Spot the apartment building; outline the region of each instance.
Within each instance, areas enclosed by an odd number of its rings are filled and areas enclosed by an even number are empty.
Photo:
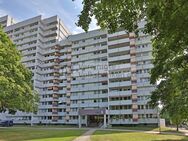
[[[8,16],[0,17],[0,23],[3,28],[4,28],[13,24],[16,23],[14,19],[11,17],[7,15]]]
[[[133,33],[129,33],[124,30],[111,34],[106,30],[96,30],[74,35],[71,35],[62,22],[57,16],[45,19],[41,19],[41,15],[31,19],[5,27],[5,31],[17,45],[23,56],[22,61],[33,73],[33,81],[35,89],[39,92],[40,98],[39,109],[36,122],[55,124],[76,124],[80,126],[100,126],[128,124],[157,124],[157,111],[148,104],[149,98],[155,87],[149,83],[150,76],[149,72],[153,66],[151,61],[152,55],[151,37],[143,33],[144,23],[143,21],[139,23],[140,32],[138,37]],[[22,122],[26,119],[18,121]]]
[[[4,30],[9,36],[12,40],[17,46],[18,50],[21,52],[22,56],[22,63],[26,65],[32,72],[33,74],[33,78],[32,78],[34,89],[38,91],[41,96],[41,92],[48,84],[48,75],[47,71],[53,67],[54,59],[57,58],[58,49],[54,48],[57,42],[65,38],[70,34],[68,30],[64,25],[62,21],[56,16],[44,19],[40,16],[35,17],[21,22],[16,23],[10,22],[15,20],[9,16],[5,16],[5,17],[0,18],[0,24],[4,25]],[[25,114],[24,120],[30,119],[30,114]],[[39,106],[39,110],[44,110],[40,108]],[[21,112],[16,116],[19,117],[20,113]]]

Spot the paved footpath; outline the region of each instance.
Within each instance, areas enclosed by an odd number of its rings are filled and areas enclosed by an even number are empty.
[[[89,130],[80,136],[73,140],[74,141],[91,141],[91,135],[97,130],[95,129],[89,129]]]

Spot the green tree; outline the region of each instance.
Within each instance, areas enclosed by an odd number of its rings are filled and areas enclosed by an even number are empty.
[[[169,110],[174,109],[174,114],[171,114],[174,122],[174,119],[178,119],[178,124],[180,123],[179,121],[184,119],[188,119],[188,72],[188,14],[188,0],[120,0],[83,0],[83,10],[82,10],[78,20],[77,25],[81,27],[86,31],[88,31],[91,20],[93,16],[97,19],[97,24],[102,28],[107,28],[111,32],[113,32],[120,28],[125,29],[131,32],[138,32],[138,23],[142,18],[147,22],[145,26],[144,32],[152,36],[153,54],[153,61],[154,67],[151,71],[151,83],[156,84],[159,80],[160,82],[156,89],[153,93],[151,97],[151,104],[156,105],[159,100],[162,102],[164,110]],[[180,111],[173,108],[174,106],[175,103]],[[179,117],[175,116],[178,114],[182,115]]]
[[[0,26],[0,112],[2,112],[8,110],[11,112],[14,111],[19,110],[28,112],[33,110],[36,109],[36,104],[34,103],[38,101],[38,98],[37,93],[33,90],[32,86],[31,77],[32,79],[32,74],[21,62],[21,56],[19,52],[16,48],[16,47],[9,38],[6,33],[5,34]]]

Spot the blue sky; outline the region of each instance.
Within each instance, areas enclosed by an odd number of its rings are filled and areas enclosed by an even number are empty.
[[[81,13],[80,12],[82,9],[82,0],[75,0],[74,2],[71,0],[0,0],[0,16],[10,15],[11,16],[18,22],[24,20],[38,15],[42,15],[43,17],[44,18],[49,17],[54,15],[58,15],[63,21],[69,30],[73,33],[79,33],[83,31],[83,30],[75,25],[75,23],[78,20],[77,15]],[[96,29],[97,28],[96,23],[96,21],[93,17],[93,21],[90,26],[90,30]]]

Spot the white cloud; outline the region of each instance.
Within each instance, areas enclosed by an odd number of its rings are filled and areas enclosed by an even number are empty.
[[[44,18],[46,18],[52,16],[57,15],[62,19],[64,23],[73,34],[78,34],[76,33],[84,32],[81,28],[76,26],[75,24],[78,20],[78,19],[77,15],[79,14],[83,7],[82,2],[84,0],[76,0],[72,2],[71,0],[68,2],[65,2],[69,0],[28,0],[27,2],[23,0],[16,0],[16,3],[22,7],[26,8],[29,16],[43,15],[41,16]],[[96,24],[96,20],[93,16],[92,21],[89,27],[89,30],[93,30],[99,28]],[[12,15],[7,11],[1,8],[0,11],[0,16],[8,15]],[[21,21],[25,19],[26,18],[32,18],[30,17],[24,17],[21,15],[15,15],[17,16],[13,18],[20,19],[16,21]],[[66,9],[66,4],[70,4],[68,5],[73,7],[72,8],[71,10],[67,8]],[[4,0],[0,0],[0,5],[3,1]],[[26,13],[25,15],[27,16]],[[71,4],[70,2],[71,1]]]
[[[76,27],[78,26],[74,27],[74,29],[72,31],[73,34],[78,34],[79,33],[84,32],[82,28],[80,27]]]
[[[74,2],[73,0],[74,8],[75,9],[82,10],[83,4],[82,6],[82,1],[84,0],[75,0]]]
[[[93,15],[92,20],[90,24],[89,29],[90,30],[94,30],[99,28],[101,27],[97,26],[97,21]]]
[[[3,9],[0,9],[0,17],[4,16],[9,15],[9,12]]]

